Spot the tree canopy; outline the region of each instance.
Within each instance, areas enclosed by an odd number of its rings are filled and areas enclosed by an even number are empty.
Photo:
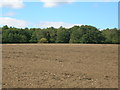
[[[57,28],[51,27],[42,29],[40,28],[26,28],[22,29],[22,28],[9,27],[6,25],[0,28],[0,38],[2,35],[2,43],[41,43],[39,42],[44,43],[87,43],[98,44],[103,43],[108,44],[106,43],[113,44],[119,44],[120,42],[120,30],[116,28],[111,29],[107,28],[107,29],[100,30],[95,27],[88,25],[77,26],[73,26],[73,27],[68,29],[63,27]]]

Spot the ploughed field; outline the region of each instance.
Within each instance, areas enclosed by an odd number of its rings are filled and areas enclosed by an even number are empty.
[[[3,77],[2,83],[2,87],[5,88],[117,88],[118,86],[118,45],[98,44],[46,44],[3,44],[2,49],[2,59],[3,68],[2,79]]]

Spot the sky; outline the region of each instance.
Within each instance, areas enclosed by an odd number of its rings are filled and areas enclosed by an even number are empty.
[[[64,2],[55,2],[55,0],[51,1],[53,2],[48,2],[47,0],[43,0],[34,2],[24,2],[16,0],[17,1],[11,2],[3,3],[0,5],[0,9],[2,9],[2,13],[0,16],[0,26],[6,25],[21,28],[29,27],[30,28],[45,28],[53,26],[53,27],[58,28],[61,26],[68,28],[69,28],[75,25],[91,25],[96,27],[100,29],[113,28],[118,28],[118,2],[109,2],[111,1],[103,2],[77,2],[73,0],[67,0]]]

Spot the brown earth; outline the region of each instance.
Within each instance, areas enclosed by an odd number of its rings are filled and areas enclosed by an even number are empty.
[[[8,44],[4,44],[2,49],[2,57],[3,71],[2,78],[3,76],[2,83],[2,87],[5,88],[117,88],[118,86],[118,45],[112,45],[108,44],[104,45],[100,44],[93,44],[95,45],[89,44],[14,44],[12,45]]]

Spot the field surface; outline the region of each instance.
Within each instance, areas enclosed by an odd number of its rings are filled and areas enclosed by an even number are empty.
[[[2,49],[2,60],[3,72],[2,76],[3,80],[2,87],[5,88],[117,88],[118,86],[118,45],[111,45],[105,44],[107,45],[98,44],[94,45],[90,44],[10,44],[3,44]]]

